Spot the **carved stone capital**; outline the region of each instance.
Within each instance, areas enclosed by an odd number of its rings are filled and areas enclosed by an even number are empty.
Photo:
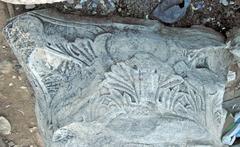
[[[35,91],[36,97],[36,112],[40,129],[45,140],[46,146],[68,146],[111,147],[115,146],[124,147],[200,146],[221,146],[221,133],[225,119],[226,112],[222,107],[222,103],[228,65],[232,57],[226,45],[222,36],[209,29],[201,27],[194,27],[186,29],[180,28],[168,28],[155,21],[145,20],[104,18],[100,19],[68,16],[64,16],[50,10],[41,10],[27,13],[12,19],[4,29],[4,33],[16,56],[24,68]]]

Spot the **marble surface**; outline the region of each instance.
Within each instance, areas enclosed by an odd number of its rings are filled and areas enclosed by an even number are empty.
[[[13,51],[26,72],[35,92],[36,100],[36,113],[40,129],[46,146],[57,147],[65,146],[82,147],[110,147],[114,146],[129,147],[194,146],[206,146],[221,147],[221,134],[226,115],[226,111],[222,107],[223,98],[227,77],[228,67],[233,58],[229,45],[226,45],[222,36],[210,29],[197,26],[188,29],[167,27],[155,21],[117,18],[93,18],[63,15],[51,10],[43,10],[25,13],[11,20],[4,29],[4,33]]]

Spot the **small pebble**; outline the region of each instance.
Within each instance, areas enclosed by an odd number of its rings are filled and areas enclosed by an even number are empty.
[[[27,89],[27,87],[23,86],[19,87],[22,89]]]
[[[236,78],[236,72],[232,71],[229,71],[227,75],[227,81],[230,82],[235,80]]]
[[[13,86],[13,83],[9,83],[9,87]]]
[[[12,79],[16,79],[16,76],[12,76]]]
[[[34,128],[30,128],[29,131],[32,133],[36,131],[37,129],[37,127],[32,127]]]

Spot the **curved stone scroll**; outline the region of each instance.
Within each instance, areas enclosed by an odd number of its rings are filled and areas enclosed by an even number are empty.
[[[196,27],[185,29],[165,27],[154,21],[104,18],[100,19],[92,18],[79,18],[60,15],[51,10],[43,10],[24,14],[11,20],[4,29],[4,33],[15,54],[25,70],[33,87],[36,97],[36,113],[40,130],[45,142],[46,146],[57,147],[65,146],[94,147],[127,147],[198,146],[221,146],[221,133],[226,113],[222,106],[227,68],[232,56],[227,49],[223,39],[220,35],[206,28]]]

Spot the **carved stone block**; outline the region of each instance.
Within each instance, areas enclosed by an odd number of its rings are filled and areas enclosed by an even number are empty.
[[[201,27],[194,27],[186,29],[178,28],[168,28],[155,21],[115,18],[88,18],[57,14],[54,10],[41,10],[27,13],[12,19],[4,29],[4,33],[15,54],[25,70],[28,76],[36,95],[36,113],[41,133],[47,146],[56,147],[66,146],[73,147],[149,147],[212,146],[221,147],[221,133],[225,119],[226,113],[222,106],[227,70],[232,57],[225,44],[222,36],[209,29]]]

